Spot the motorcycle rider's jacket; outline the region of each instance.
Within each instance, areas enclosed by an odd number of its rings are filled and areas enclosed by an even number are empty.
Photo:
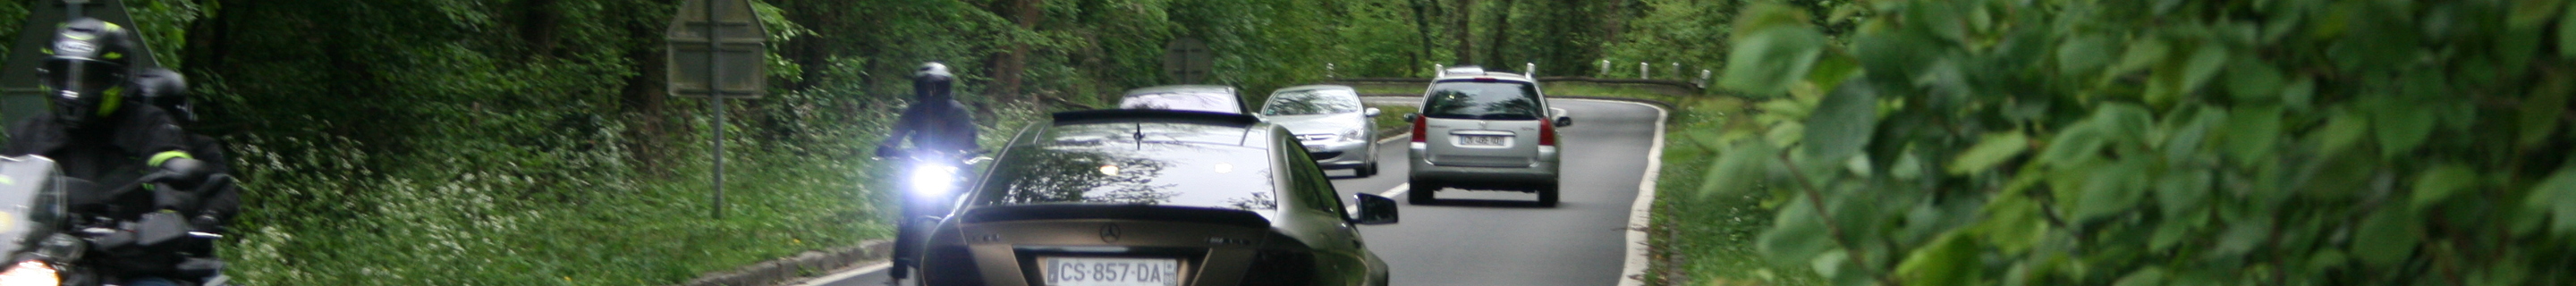
[[[176,160],[194,160],[185,150],[187,135],[158,108],[142,106],[121,108],[103,117],[74,126],[47,116],[31,117],[13,124],[8,131],[11,140],[0,152],[13,156],[38,155],[54,159],[64,175],[92,182],[93,190],[72,190],[98,196],[143,179],[148,174],[162,170],[162,164]],[[113,251],[93,256],[92,262],[100,263],[110,275],[141,275],[183,277],[181,265],[196,256],[212,254],[201,250],[211,248],[211,241],[189,241],[163,249],[195,249],[195,255],[157,251]],[[110,200],[89,204],[74,204],[71,209],[76,214],[101,216],[131,221],[150,213],[161,211],[154,201]],[[168,182],[181,188],[194,188],[197,182]],[[189,209],[179,217],[195,216],[196,209]]]
[[[981,149],[977,140],[977,127],[970,111],[965,105],[954,100],[947,87],[953,83],[953,78],[945,75],[936,75],[916,78],[917,101],[906,107],[887,139],[878,146],[880,155],[884,155],[890,149],[907,140],[911,143],[914,150],[936,151],[951,154],[964,154],[977,152]]]
[[[0,148],[0,153],[13,156],[40,155],[55,160],[65,175],[90,181],[105,189],[131,183],[156,170],[164,163],[174,159],[196,159],[185,150],[188,136],[162,109],[146,107],[116,109],[104,118],[81,123],[77,126],[56,120],[51,116],[30,117],[13,124],[8,131],[10,141],[5,148]]]

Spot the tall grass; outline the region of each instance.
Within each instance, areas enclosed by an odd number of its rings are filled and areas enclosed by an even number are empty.
[[[464,140],[422,143],[437,154],[375,154],[333,137],[249,136],[231,139],[250,191],[239,235],[224,250],[237,278],[263,285],[648,285],[680,282],[700,275],[805,251],[844,246],[890,234],[884,219],[892,213],[891,170],[867,157],[900,102],[862,102],[867,98],[816,93],[787,94],[751,104],[762,111],[734,119],[728,149],[724,217],[713,218],[707,144],[680,144],[656,153],[675,156],[659,169],[636,168],[619,142],[625,124],[605,124],[598,134],[557,136],[546,140],[593,143],[577,148],[541,148],[548,144],[509,144]],[[1013,129],[1037,117],[1033,106],[998,105],[986,121],[986,140],[996,145]],[[399,166],[365,166],[363,162],[407,162]],[[746,128],[759,120],[777,120],[760,129]],[[706,124],[704,117],[686,120],[691,124]]]

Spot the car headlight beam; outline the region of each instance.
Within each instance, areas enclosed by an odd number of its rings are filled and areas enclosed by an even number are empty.
[[[4,271],[0,271],[0,286],[59,286],[61,279],[57,271],[48,263],[37,260],[26,260],[17,263]]]

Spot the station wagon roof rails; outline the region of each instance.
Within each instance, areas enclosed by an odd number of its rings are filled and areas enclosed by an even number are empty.
[[[1443,71],[1443,76],[1458,76],[1465,75],[1469,76],[1486,74],[1486,72],[1481,66],[1467,65],[1462,65],[1464,66],[1450,67]]]
[[[1250,115],[1189,111],[1134,109],[1109,109],[1060,112],[1051,114],[1055,125],[1065,125],[1108,121],[1129,122],[1164,122],[1205,124],[1238,127],[1246,127],[1260,122],[1259,118]]]

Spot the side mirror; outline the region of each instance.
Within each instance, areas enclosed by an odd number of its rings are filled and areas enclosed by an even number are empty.
[[[1377,116],[1381,114],[1381,110],[1377,108],[1368,108],[1364,110],[1364,115],[1368,117],[1373,117]]]
[[[1410,123],[1416,121],[1420,115],[1417,113],[1408,113],[1402,116],[1403,121]]]
[[[1560,117],[1555,118],[1554,123],[1553,123],[1555,127],[1565,127],[1572,126],[1573,122],[1570,117],[1558,116]]]
[[[1361,193],[1354,195],[1358,204],[1357,214],[1348,219],[1354,223],[1365,225],[1380,225],[1393,224],[1399,221],[1396,202],[1389,198],[1373,194]]]

